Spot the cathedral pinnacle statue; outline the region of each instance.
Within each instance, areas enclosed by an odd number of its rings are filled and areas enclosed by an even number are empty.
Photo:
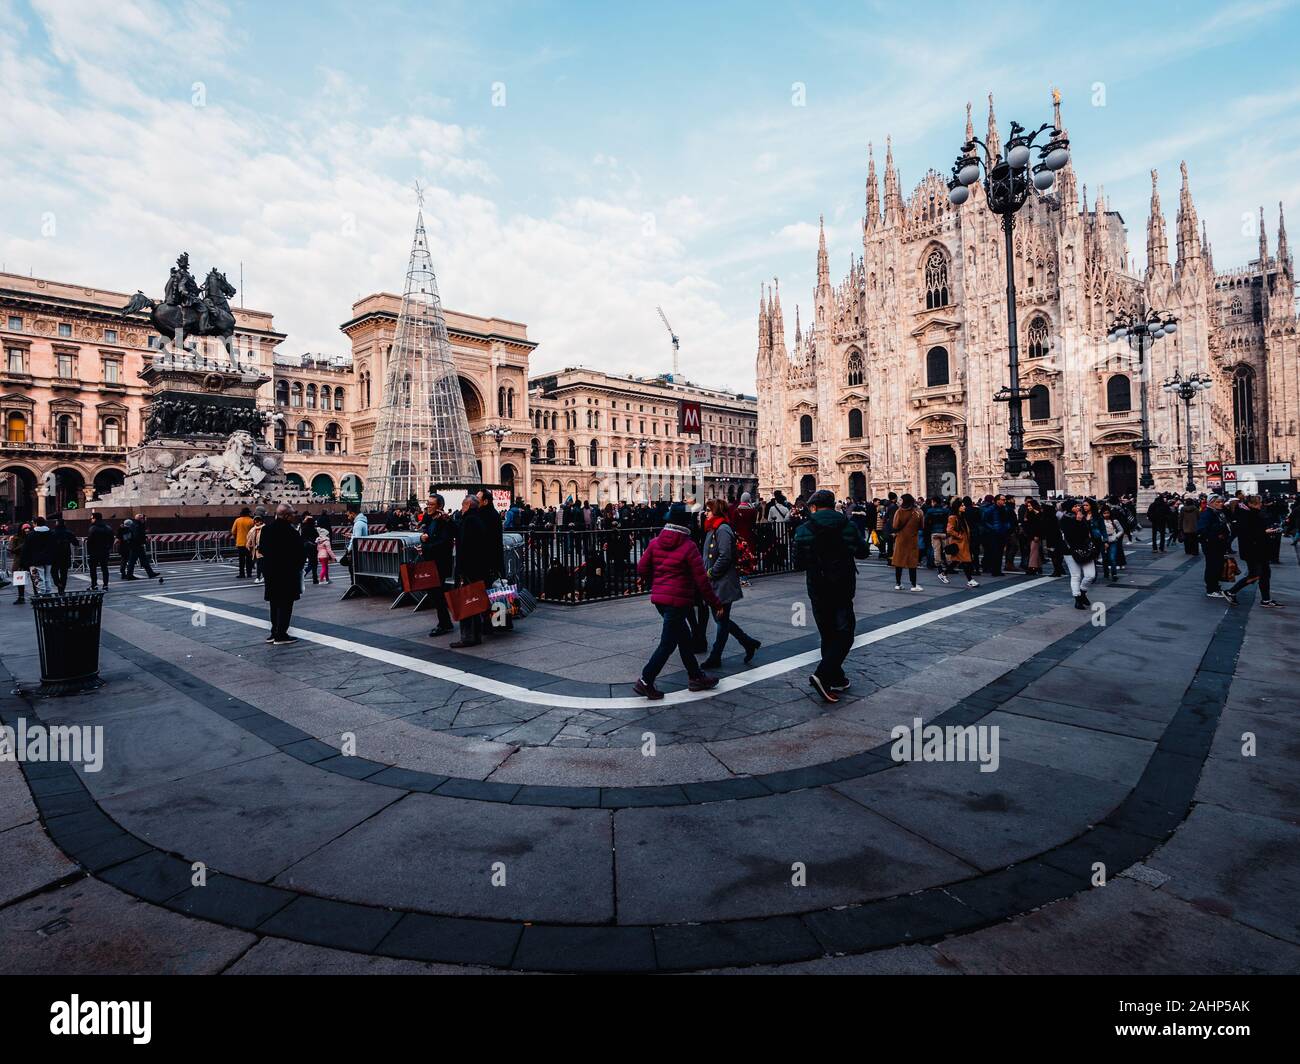
[[[182,345],[186,336],[213,336],[219,339],[233,359],[233,338],[235,319],[227,300],[237,292],[222,272],[212,267],[201,287],[190,272],[188,252],[182,252],[172,268],[164,290],[163,302],[157,303],[139,290],[121,312],[124,316],[149,308],[151,323],[159,333]]]

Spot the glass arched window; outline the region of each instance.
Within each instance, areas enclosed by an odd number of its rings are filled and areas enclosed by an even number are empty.
[[[281,380],[276,383],[275,390],[276,404],[280,406],[289,406],[289,384],[286,380]]]
[[[296,451],[301,452],[311,452],[314,448],[314,427],[310,421],[299,421],[296,432]]]
[[[536,438],[531,439],[531,458],[536,461],[540,456],[540,441]]]
[[[1026,331],[1027,349],[1027,358],[1042,358],[1049,352],[1049,333],[1047,320],[1041,316],[1036,316],[1030,323]]]
[[[73,417],[67,413],[57,416],[56,425],[56,442],[63,444],[71,444],[75,442],[75,423]]]
[[[326,385],[322,385],[320,391],[320,409],[328,411],[332,409],[332,391],[330,386]]]
[[[515,415],[515,390],[511,387],[507,389],[506,402],[506,416],[513,419]]]
[[[948,350],[941,346],[936,346],[929,349],[926,359],[926,379],[928,387],[942,386],[950,383]]]
[[[927,258],[925,269],[926,309],[933,309],[947,306],[949,302],[949,289],[948,266],[946,256],[936,247]]]
[[[1029,420],[1045,420],[1051,418],[1051,411],[1050,394],[1046,386],[1039,384],[1029,390]]]
[[[344,411],[344,390],[341,386],[335,388],[333,398],[333,409],[338,412]]]
[[[589,444],[588,450],[589,454],[589,464],[594,467],[599,464],[598,455],[598,446],[597,441],[593,439]]]
[[[1107,412],[1126,412],[1132,409],[1130,380],[1127,376],[1121,374],[1110,377],[1107,383]]]
[[[294,382],[292,386],[291,395],[291,406],[297,408],[302,408],[303,404],[304,388],[302,382]]]
[[[117,417],[108,417],[102,422],[101,431],[102,445],[111,448],[121,446],[121,423]]]
[[[846,384],[850,387],[861,386],[864,382],[864,372],[862,356],[859,352],[853,351],[848,355],[846,371]]]
[[[553,461],[555,460],[557,452],[556,448],[556,444],[554,440],[549,440],[547,444],[546,452],[548,460]]]
[[[274,423],[274,435],[275,447],[282,452],[286,449],[286,427],[284,419],[276,419]]]
[[[1236,462],[1240,464],[1254,464],[1257,460],[1254,406],[1254,371],[1248,366],[1240,364],[1234,372],[1232,386],[1234,441],[1234,451]]]
[[[26,442],[27,432],[27,420],[25,414],[15,412],[9,414],[6,420],[6,441],[12,443],[21,443]]]
[[[860,439],[863,435],[863,417],[861,409],[850,409],[848,416],[848,436],[852,439]]]
[[[317,386],[313,383],[306,386],[306,409],[316,409],[317,405]]]
[[[498,387],[498,417],[506,417],[506,390],[504,386]]]
[[[576,464],[577,458],[576,443],[571,439],[568,443],[568,460],[570,464]]]
[[[338,422],[331,422],[327,424],[324,435],[325,443],[325,453],[330,454],[339,453],[341,449],[341,431]]]
[[[806,414],[801,416],[799,420],[800,440],[801,443],[809,443],[813,442],[813,418]]]

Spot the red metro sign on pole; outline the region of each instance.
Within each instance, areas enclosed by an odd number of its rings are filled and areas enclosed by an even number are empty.
[[[682,400],[679,403],[679,433],[702,435],[702,426],[701,407],[699,402]]]

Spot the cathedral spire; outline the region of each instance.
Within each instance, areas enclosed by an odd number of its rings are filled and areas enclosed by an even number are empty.
[[[873,146],[869,143],[868,148],[869,158],[866,189],[866,205],[865,228],[867,232],[875,231],[880,222],[880,204],[873,150]]]
[[[892,149],[892,137],[887,137],[886,169],[884,182],[885,192],[884,216],[886,225],[901,224],[903,216],[902,202],[899,184],[899,176],[893,160]]]
[[[994,108],[993,94],[990,92],[988,96],[988,124],[986,142],[990,157],[995,158],[999,155],[1000,145]]]
[[[1150,171],[1152,183],[1148,223],[1147,246],[1147,280],[1163,279],[1168,280],[1169,263],[1166,224],[1162,211],[1158,187],[1158,175],[1156,169]],[[1181,232],[1181,210],[1180,212],[1180,234]]]
[[[823,287],[829,288],[830,282],[829,265],[824,226],[824,216],[819,216],[819,244],[817,256],[817,284],[819,289]]]
[[[802,346],[802,333],[799,307],[796,303],[796,316],[795,345],[796,351]]]
[[[974,139],[974,131],[972,117],[972,105],[969,100],[966,105],[966,142],[969,143]]]
[[[786,361],[787,355],[782,311],[780,302],[779,287],[779,280],[775,279],[770,304],[770,317],[774,358],[782,362]]]
[[[1268,259],[1268,243],[1264,217],[1264,209],[1262,205],[1259,207],[1258,226],[1259,248],[1259,260],[1261,267],[1266,267]]]
[[[1288,246],[1283,203],[1279,201],[1278,259],[1279,267],[1289,275],[1291,271]]]
[[[1077,179],[1071,160],[1057,173],[1056,188],[1057,197],[1063,208],[1060,213],[1061,225],[1073,220],[1078,209]],[[1066,133],[1061,114],[1061,92],[1054,88],[1052,92],[1054,126],[1064,134]]]
[[[1200,243],[1198,237],[1199,224],[1190,189],[1186,161],[1180,162],[1181,184],[1179,207],[1177,217],[1177,265],[1180,273],[1200,259]]]

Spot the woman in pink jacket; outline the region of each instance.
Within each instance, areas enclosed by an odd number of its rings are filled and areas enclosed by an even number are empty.
[[[655,680],[676,647],[689,676],[688,686],[691,691],[709,690],[717,685],[717,678],[705,675],[691,650],[691,633],[686,619],[699,596],[721,617],[724,609],[708,578],[700,551],[686,527],[670,522],[685,513],[679,503],[669,513],[670,521],[647,546],[638,563],[638,575],[651,589],[651,601],[663,619],[660,641],[634,686],[635,692],[651,700],[663,699],[663,692],[655,687]]]

